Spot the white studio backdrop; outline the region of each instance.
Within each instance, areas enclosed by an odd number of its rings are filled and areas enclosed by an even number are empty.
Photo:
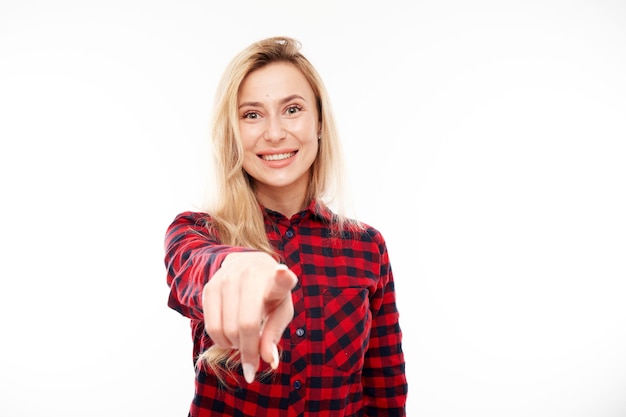
[[[237,1],[5,1],[0,1],[0,190],[2,198],[0,408],[1,417],[69,416],[185,416],[193,390],[191,342],[187,321],[168,308],[163,257],[163,232],[176,214],[199,203],[208,172],[208,117],[216,83],[229,58],[250,42],[271,35],[295,36],[328,85],[344,142],[356,215],[382,231],[388,243],[398,291],[409,382],[408,416],[432,417],[625,417],[626,413],[626,76],[626,4],[619,1],[351,1],[335,2]]]

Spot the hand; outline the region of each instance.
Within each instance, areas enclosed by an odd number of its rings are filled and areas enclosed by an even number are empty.
[[[268,254],[261,252],[243,252],[229,254],[223,262],[221,267],[203,288],[203,305],[205,329],[215,344],[224,348],[239,349],[245,378],[248,383],[253,382],[259,363],[259,356],[275,370],[279,362],[277,346],[285,329],[293,317],[293,305],[291,293],[297,282],[297,276],[284,265],[278,263]]]

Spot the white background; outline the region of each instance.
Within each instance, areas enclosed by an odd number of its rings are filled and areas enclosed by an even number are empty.
[[[44,416],[186,416],[193,389],[191,342],[187,321],[168,307],[162,245],[165,229],[176,214],[199,203],[208,169],[208,121],[214,88],[227,61],[239,50],[261,37],[284,34],[296,37],[325,80],[333,101],[347,157],[356,215],[384,232],[397,282],[409,382],[408,416],[437,417],[482,416],[625,417],[626,409],[626,4],[620,1],[323,1],[14,1],[0,0],[0,182],[1,186],[0,407],[1,417]]]

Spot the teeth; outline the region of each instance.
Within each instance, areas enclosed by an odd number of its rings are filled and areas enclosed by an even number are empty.
[[[281,160],[289,158],[295,154],[295,152],[289,152],[291,153],[286,153],[267,155],[262,155],[261,158],[267,161],[274,161]]]

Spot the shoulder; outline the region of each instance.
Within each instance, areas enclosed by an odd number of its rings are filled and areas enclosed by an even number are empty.
[[[344,222],[341,229],[341,235],[344,240],[358,241],[362,244],[376,246],[379,253],[383,253],[386,252],[386,242],[382,232],[377,228],[368,223],[351,218],[347,218]]]
[[[177,214],[173,219],[172,224],[180,224],[201,225],[205,225],[210,219],[209,214],[204,212],[188,211],[184,211]]]
[[[378,246],[378,250],[381,254],[387,251],[385,239],[380,230],[368,223],[357,219],[358,218],[341,215],[337,213],[320,201],[316,201],[310,205],[310,210],[315,216],[329,227],[331,235],[338,236],[345,241],[358,241],[371,244]]]
[[[183,211],[176,215],[167,228],[167,236],[180,236],[192,232],[205,234],[210,221],[210,217],[207,213],[191,211]]]
[[[386,245],[385,239],[381,231],[375,227],[367,223],[359,222],[363,234],[365,234],[372,242],[377,244],[382,247],[385,247]]]

